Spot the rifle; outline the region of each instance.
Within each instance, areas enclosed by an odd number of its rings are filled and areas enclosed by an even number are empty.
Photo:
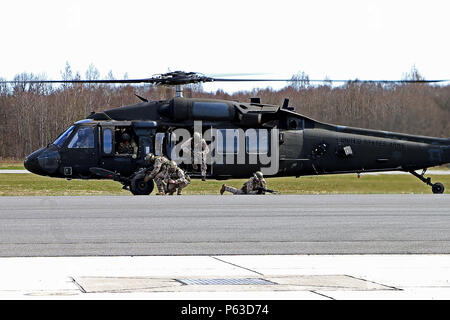
[[[91,173],[103,178],[110,179],[117,181],[123,184],[123,189],[128,189],[131,184],[133,179],[137,177],[141,178],[145,177],[146,174],[149,169],[147,168],[142,168],[135,173],[129,177],[123,177],[118,173],[112,172],[112,171],[101,168],[95,167],[93,167],[89,169]]]
[[[266,192],[274,194],[279,194],[279,192],[275,190],[263,188],[264,187],[257,187],[256,189],[258,192],[258,194],[262,194]]]

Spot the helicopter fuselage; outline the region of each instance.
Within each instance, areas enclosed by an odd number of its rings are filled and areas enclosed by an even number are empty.
[[[386,171],[412,171],[450,163],[450,139],[419,136],[335,125],[319,122],[294,112],[287,102],[282,106],[262,104],[257,98],[248,103],[223,100],[174,98],[168,101],[156,101],[121,107],[89,115],[88,119],[77,122],[58,137],[55,142],[29,155],[24,162],[29,171],[41,175],[71,179],[97,179],[106,178],[92,172],[91,168],[102,168],[124,177],[131,177],[140,169],[148,166],[144,159],[147,152],[165,156],[178,162],[193,178],[201,177],[192,164],[179,161],[182,157],[177,147],[190,134],[200,131],[210,147],[207,177],[215,179],[244,178],[251,176],[256,170],[265,170],[266,176],[295,176]],[[123,151],[121,136],[125,133],[129,134],[134,144]]]

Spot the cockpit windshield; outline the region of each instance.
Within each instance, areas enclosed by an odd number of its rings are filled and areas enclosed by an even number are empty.
[[[74,129],[75,126],[71,126],[55,140],[53,144],[58,146],[60,148],[62,147],[67,139],[70,135]]]

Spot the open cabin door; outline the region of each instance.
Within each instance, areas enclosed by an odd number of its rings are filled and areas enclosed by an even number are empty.
[[[255,172],[269,165],[271,161],[273,152],[278,152],[278,147],[272,150],[271,145],[271,132],[266,129],[258,129],[250,128],[246,130],[239,128],[217,128],[213,130],[213,142],[214,147],[212,156],[214,160],[213,167],[214,175],[225,178],[230,177],[248,177]]]
[[[99,131],[99,152],[101,159],[101,167],[108,170],[115,172],[119,172],[124,175],[130,175],[133,173],[136,159],[133,158],[133,154],[124,153],[120,153],[118,148],[120,141],[120,134],[118,134],[119,128],[113,125],[102,125]],[[134,134],[131,138],[135,139]]]
[[[192,177],[201,176],[201,166],[199,163],[195,168],[193,165],[193,160],[194,158],[191,153],[191,162],[186,162],[185,151],[187,150],[183,150],[182,146],[184,142],[193,137],[193,132],[189,131],[185,128],[183,133],[179,128],[178,131],[168,131],[165,136],[162,132],[160,137],[157,136],[155,139],[155,149],[164,154],[170,159],[175,161],[184,171]],[[211,157],[208,155],[206,159],[207,167],[207,177],[213,175],[213,167],[208,160]],[[210,134],[204,131],[203,133],[203,137],[208,145],[209,150],[211,150],[210,142],[209,138]],[[159,146],[157,149],[157,144]],[[177,136],[177,132],[179,133]]]

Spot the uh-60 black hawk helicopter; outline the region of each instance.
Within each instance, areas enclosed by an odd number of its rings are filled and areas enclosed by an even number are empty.
[[[432,183],[430,178],[425,178],[424,174],[427,168],[450,162],[450,139],[419,136],[334,125],[319,122],[295,112],[287,98],[281,106],[262,104],[259,98],[253,98],[248,102],[241,102],[211,99],[183,98],[182,87],[186,84],[217,81],[296,81],[292,79],[233,79],[208,77],[198,73],[175,71],[145,79],[123,80],[51,80],[26,82],[61,83],[146,83],[176,87],[176,97],[166,101],[150,101],[138,96],[143,102],[91,114],[86,119],[78,121],[61,134],[53,143],[30,154],[24,161],[25,167],[34,174],[71,179],[113,179],[120,182],[135,195],[148,195],[153,191],[153,180],[145,182],[143,173],[150,166],[145,160],[146,154],[165,155],[170,158],[178,141],[175,131],[180,128],[193,135],[194,128],[206,137],[206,131],[222,133],[219,140],[215,134],[209,135],[209,143],[215,160],[208,164],[207,177],[213,179],[246,178],[256,171],[266,169],[268,162],[262,162],[262,154],[270,155],[272,170],[267,176],[293,176],[390,171],[404,171],[409,172],[431,187],[433,193],[444,193],[444,187],[440,182]],[[134,144],[130,152],[120,153],[118,147],[124,133]],[[200,177],[199,172],[194,171],[188,162],[180,165],[194,178]],[[438,82],[442,80],[371,81],[367,82]],[[80,146],[80,139],[87,139],[88,143]],[[226,158],[239,161],[218,161]],[[422,175],[414,172],[422,169]]]

